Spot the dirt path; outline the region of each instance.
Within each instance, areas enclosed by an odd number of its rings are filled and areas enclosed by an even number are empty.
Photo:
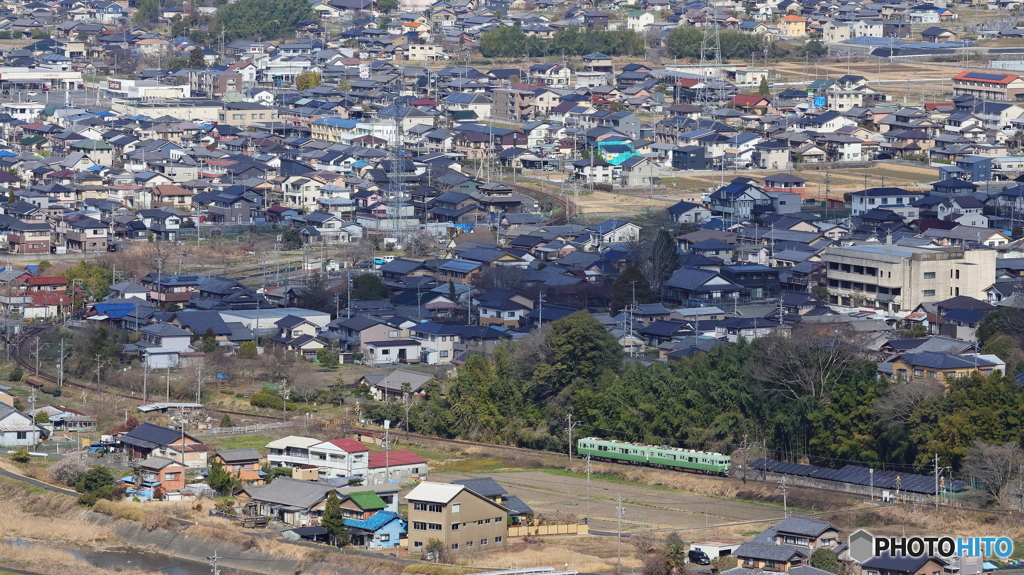
[[[616,532],[615,498],[620,492],[625,499],[626,515],[624,523],[631,530],[642,525],[657,529],[692,529],[728,523],[776,521],[782,519],[782,510],[776,507],[712,497],[671,489],[603,481],[591,479],[591,530]],[[584,519],[587,515],[586,480],[538,471],[521,472],[498,472],[489,475],[533,508],[535,513],[549,519],[562,520]],[[431,481],[448,482],[452,480],[483,476],[478,474],[431,474]],[[742,530],[759,530],[765,525],[753,523]]]

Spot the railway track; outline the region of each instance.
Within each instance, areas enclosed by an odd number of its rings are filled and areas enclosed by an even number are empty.
[[[519,183],[510,184],[519,193],[538,199],[545,199],[549,200],[556,205],[562,208],[560,212],[553,216],[549,222],[549,225],[564,225],[572,221],[576,216],[578,212],[577,205],[567,197],[545,191],[541,189]]]
[[[22,345],[30,339],[44,332],[49,327],[33,327],[23,330],[23,335],[16,341],[14,350],[11,355],[15,362],[19,366],[27,373],[35,373],[35,365],[24,359],[22,352]],[[205,410],[212,413],[218,413],[240,418],[245,417],[265,421],[281,421],[276,417],[210,408]],[[40,371],[38,375],[34,375],[27,379],[45,383],[60,384],[60,380],[56,376]],[[92,386],[73,381],[65,377],[62,386],[98,392],[96,388]],[[141,406],[144,402],[138,397],[110,390],[103,390],[104,393],[129,400]]]

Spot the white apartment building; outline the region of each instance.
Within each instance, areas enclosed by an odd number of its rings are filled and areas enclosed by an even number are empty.
[[[822,260],[826,265],[831,304],[877,306],[891,313],[913,309],[924,302],[936,302],[960,295],[986,300],[985,289],[995,282],[996,251],[982,249],[964,250],[958,247],[925,248],[884,245],[829,247],[822,254]]]

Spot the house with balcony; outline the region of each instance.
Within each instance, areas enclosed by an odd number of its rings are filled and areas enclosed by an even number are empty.
[[[140,278],[140,283],[148,292],[148,299],[161,305],[169,303],[176,303],[183,306],[190,301],[192,294],[198,293],[199,287],[206,278],[198,275],[181,275],[171,276],[154,272]]]
[[[190,347],[191,337],[190,333],[170,323],[161,322],[147,325],[139,329],[141,339],[135,343],[127,344],[121,349],[127,354],[137,354],[144,361],[146,366],[152,369],[160,369],[178,366],[180,359],[180,354],[192,351]]]
[[[365,477],[367,470],[369,450],[357,440],[342,438],[317,443],[308,447],[310,464],[319,467],[319,474],[321,478]]]
[[[50,225],[44,222],[33,222],[16,220],[12,218],[6,223],[8,248],[11,253],[20,254],[50,254],[51,237],[52,231]]]
[[[317,351],[327,346],[317,338],[319,331],[319,325],[307,319],[292,315],[288,315],[276,321],[275,325],[278,329],[278,333],[269,338],[272,342],[288,351],[294,351],[309,359],[315,359]]]
[[[543,85],[550,88],[560,88],[567,89],[570,87],[571,75],[571,70],[568,68],[559,64],[551,63],[532,64],[528,70],[528,76],[530,83],[538,85]]]
[[[446,364],[451,362],[455,355],[455,348],[460,339],[459,332],[461,328],[430,322],[422,322],[409,329],[410,338],[419,342],[422,362],[429,364]]]
[[[323,442],[319,439],[297,436],[288,436],[271,442],[266,445],[267,452],[267,460],[272,467],[278,467],[295,468],[310,465],[310,447]]]
[[[85,253],[101,253],[107,251],[109,229],[108,225],[89,217],[82,216],[73,220],[60,222],[58,230],[63,229],[63,235],[69,250]]]

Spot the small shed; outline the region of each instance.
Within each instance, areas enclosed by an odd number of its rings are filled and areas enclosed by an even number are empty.
[[[323,527],[317,526],[312,526],[308,527],[302,527],[291,529],[281,532],[282,536],[295,541],[302,540],[317,542],[327,542],[329,534]]]
[[[710,558],[722,557],[732,555],[737,548],[743,543],[741,540],[709,540],[702,542],[692,544],[691,549],[705,552]]]

